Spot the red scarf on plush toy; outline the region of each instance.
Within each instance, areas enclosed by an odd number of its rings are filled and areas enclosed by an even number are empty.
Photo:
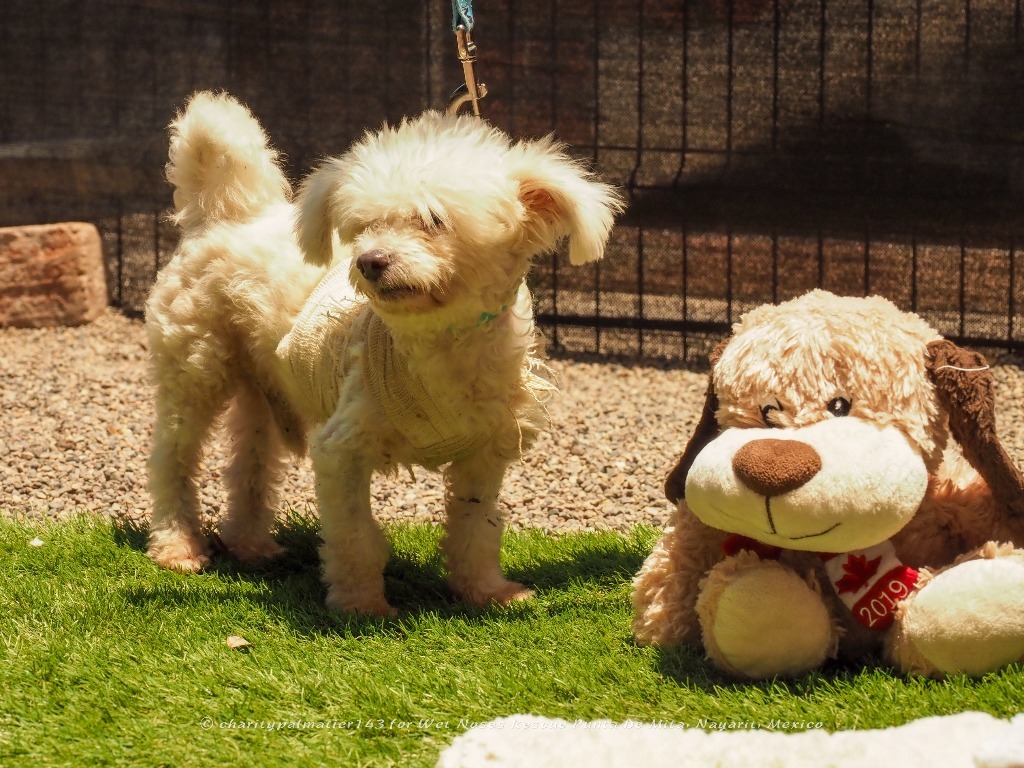
[[[844,553],[818,553],[818,557],[823,561],[829,580],[841,601],[851,610],[858,621],[869,629],[884,630],[890,626],[898,603],[909,595],[917,581],[919,574],[917,570],[905,565],[897,558],[892,542],[886,541],[867,549]],[[734,555],[743,550],[751,551],[763,559],[778,559],[783,549],[737,534],[729,537],[722,544],[726,555]]]

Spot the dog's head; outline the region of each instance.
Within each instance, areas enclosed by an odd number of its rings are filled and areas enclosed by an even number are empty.
[[[429,113],[367,135],[344,155],[325,161],[303,184],[299,198],[298,236],[307,261],[323,266],[331,263],[335,235],[352,255],[350,278],[355,288],[369,298],[377,312],[387,317],[432,312],[453,323],[481,316],[511,302],[535,255],[552,250],[563,237],[568,237],[570,262],[581,264],[601,258],[621,199],[612,188],[593,178],[551,138],[513,143],[507,136],[474,117]]]
[[[780,305],[759,307],[742,317],[732,337],[714,350],[707,398],[698,427],[666,483],[666,494],[673,503],[685,497],[689,509],[707,525],[784,548],[828,552],[848,551],[872,546],[894,535],[915,515],[937,470],[951,431],[968,460],[989,484],[995,496],[1015,513],[1024,513],[1024,480],[1000,447],[994,429],[992,379],[984,359],[943,339],[918,316],[902,312],[885,299],[840,297],[818,290]]]

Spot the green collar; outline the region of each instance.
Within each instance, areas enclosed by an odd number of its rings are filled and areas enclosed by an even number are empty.
[[[472,325],[457,328],[452,325],[447,326],[446,331],[450,333],[456,333],[480,328],[489,324],[503,315],[515,301],[518,296],[519,290],[524,280],[520,280],[516,284],[512,292],[510,300],[504,304],[496,311],[487,311],[481,312],[476,322]]]

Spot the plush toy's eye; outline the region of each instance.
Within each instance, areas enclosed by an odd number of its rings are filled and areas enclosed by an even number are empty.
[[[852,406],[850,400],[842,397],[836,397],[829,401],[827,405],[827,409],[830,414],[837,417],[844,417],[848,415]]]
[[[772,421],[774,412],[783,413],[782,405],[777,398],[772,398],[771,402],[761,405],[760,410],[763,421],[768,428],[776,428],[780,425]]]

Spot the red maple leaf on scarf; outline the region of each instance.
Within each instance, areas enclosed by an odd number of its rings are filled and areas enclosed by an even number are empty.
[[[845,575],[835,583],[838,595],[846,592],[855,593],[862,589],[871,579],[877,573],[882,557],[880,556],[868,562],[866,555],[856,555],[850,554],[843,568]]]

